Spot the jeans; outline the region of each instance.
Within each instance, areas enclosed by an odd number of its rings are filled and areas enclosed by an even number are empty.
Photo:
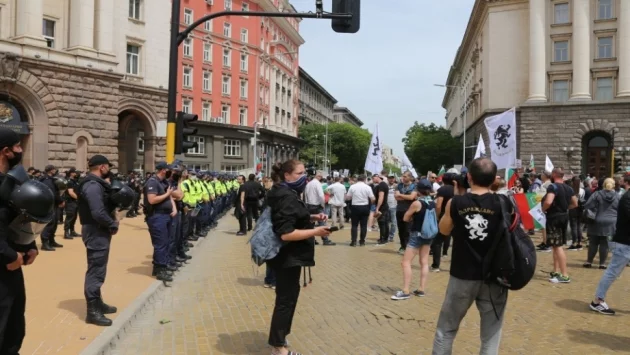
[[[604,272],[597,287],[595,297],[601,300],[605,300],[607,291],[615,280],[619,277],[626,266],[630,261],[630,245],[611,242],[612,252],[612,256],[611,261],[607,268]]]
[[[300,276],[302,268],[299,266],[287,268],[273,267],[276,274],[276,298],[274,310],[272,316],[268,343],[273,347],[281,347],[286,345],[286,336],[290,334],[291,328],[300,291]]]
[[[359,224],[361,228],[360,240],[364,244],[367,235],[368,221],[370,213],[369,205],[361,205],[359,206],[352,206],[351,213],[351,224],[352,222],[351,231],[351,241],[356,243],[358,230]]]
[[[344,224],[344,211],[345,207],[343,206],[336,206],[332,205],[331,208],[331,226],[335,226],[337,221],[339,224],[340,228],[343,228]]]
[[[397,225],[396,208],[389,208],[390,221],[389,226],[389,238],[393,238],[395,234],[397,229]]]
[[[607,258],[609,249],[608,246],[608,236],[588,236],[589,242],[587,257],[587,262],[592,263],[594,258],[599,250],[600,265],[605,265]]]
[[[481,342],[480,355],[498,354],[498,350],[500,341],[503,322],[503,317],[507,301],[507,290],[494,283],[487,284],[482,281],[470,280],[464,280],[451,276],[448,284],[444,301],[440,313],[433,345],[432,355],[450,355],[453,351],[452,346],[460,324],[474,301],[480,314],[480,334]]]
[[[580,216],[570,216],[570,225],[572,240],[572,245],[581,245],[582,239],[583,238],[582,231],[582,227],[581,223]]]
[[[409,237],[409,224],[403,220],[404,214],[405,216],[406,211],[397,211],[396,216],[398,231],[399,236],[401,245],[401,249],[405,249],[406,248]]]

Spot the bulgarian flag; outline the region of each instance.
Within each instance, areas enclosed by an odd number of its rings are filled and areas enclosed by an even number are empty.
[[[514,186],[516,181],[519,177],[518,173],[517,173],[516,169],[507,168],[506,171],[506,178],[505,178],[507,185],[508,189],[510,189]]]
[[[544,228],[544,226],[540,225],[537,221],[533,219],[529,212],[535,206],[540,203],[542,197],[536,193],[526,193],[522,194],[514,194],[513,197],[516,203],[521,219],[523,225],[525,230],[540,229]]]
[[[438,178],[442,177],[445,173],[445,169],[443,165],[438,172],[437,176]]]

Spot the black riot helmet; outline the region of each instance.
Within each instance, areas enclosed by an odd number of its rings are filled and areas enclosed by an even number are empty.
[[[68,180],[65,178],[61,176],[58,175],[53,177],[54,183],[59,191],[62,192],[68,189]]]
[[[134,200],[135,196],[135,192],[130,187],[119,182],[115,180],[112,184],[112,192],[109,197],[110,202],[118,208],[124,209],[128,209],[132,204]],[[114,182],[120,183],[120,188],[114,189]]]
[[[54,210],[55,198],[51,189],[41,182],[36,180],[29,180],[20,185],[15,185],[13,190],[10,194],[8,200],[9,204],[19,215],[9,224],[9,240],[19,245],[27,245],[31,244],[44,228],[54,217]]]
[[[115,179],[111,181],[110,188],[113,194],[121,190],[125,185],[124,183],[117,179]]]

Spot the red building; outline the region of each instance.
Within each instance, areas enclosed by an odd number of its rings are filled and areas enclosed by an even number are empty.
[[[254,17],[250,16],[228,16],[214,19],[195,29],[180,47],[177,110],[199,114],[198,134],[193,138],[199,146],[180,157],[185,163],[201,170],[210,170],[236,172],[253,167],[255,161],[250,140],[253,135],[254,121],[258,124],[257,161],[261,162],[265,170],[270,163],[295,156],[301,140],[297,139],[298,59],[299,46],[305,42],[299,34],[299,19]],[[180,21],[182,30],[199,18],[211,12],[218,12],[231,9],[237,11],[283,11],[296,12],[287,0],[183,0]]]

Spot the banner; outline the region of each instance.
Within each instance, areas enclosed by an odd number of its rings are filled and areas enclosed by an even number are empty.
[[[382,154],[382,145],[380,141],[378,124],[377,122],[375,131],[372,136],[372,140],[369,149],[365,163],[364,169],[374,174],[380,174],[383,169]]]
[[[485,143],[481,134],[480,135],[476,151],[474,158],[475,159],[479,158],[483,156],[486,156],[486,152]]]
[[[520,194],[514,194],[513,196],[520,214],[521,220],[525,230],[540,229],[544,228],[544,224],[542,220],[539,223],[540,216],[536,208],[539,208],[542,195],[537,193],[524,193]]]
[[[408,157],[407,157],[405,152],[403,150],[402,155],[402,161],[401,172],[403,173],[407,171],[411,172],[413,177],[416,178],[418,177],[417,173],[414,168]]]
[[[500,114],[488,117],[484,121],[489,136],[491,140],[489,146],[491,159],[496,164],[498,169],[502,169],[514,167],[517,158],[516,151],[516,124],[515,109],[513,108]]]
[[[547,154],[546,156],[545,165],[545,171],[550,172],[552,172],[554,168],[554,166]]]

